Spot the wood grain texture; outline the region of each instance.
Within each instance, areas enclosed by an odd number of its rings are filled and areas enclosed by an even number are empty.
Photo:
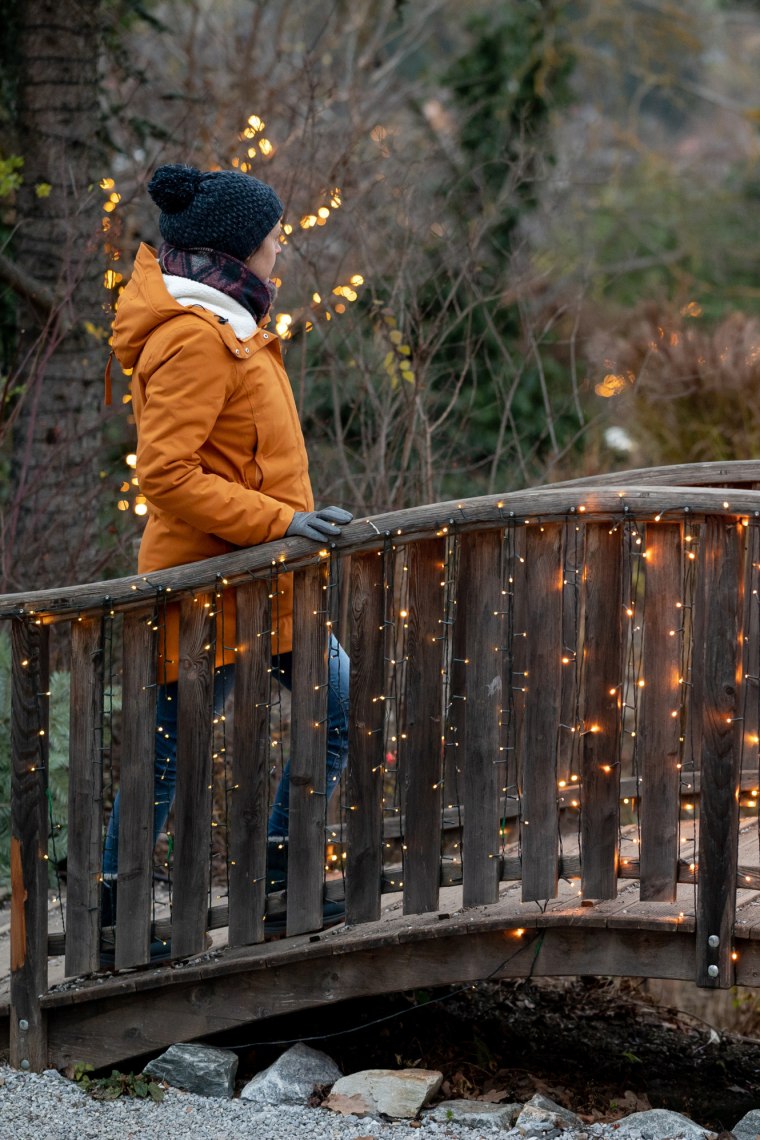
[[[69,977],[99,969],[99,918],[103,812],[102,793],[103,671],[103,618],[83,618],[72,624],[69,754],[68,826],[66,916],[68,935],[66,946],[66,972]]]
[[[463,905],[467,907],[495,902],[498,896],[500,793],[499,722],[503,696],[500,647],[503,641],[502,629],[501,562],[503,533],[499,530],[463,536],[461,540],[456,620],[464,626],[463,642],[467,648],[467,663],[465,671],[464,734],[462,755],[464,824],[463,833]]]
[[[399,764],[403,787],[403,808],[406,818],[404,865],[404,913],[420,913],[436,909],[438,904],[442,789],[442,768],[443,686],[442,682],[444,619],[445,539],[431,538],[412,544],[407,553],[409,586],[407,657],[407,681],[405,697],[405,730],[399,743]]]
[[[356,555],[352,560],[350,584],[351,619],[351,681],[350,688],[347,834],[348,854],[346,873],[346,913],[349,924],[374,921],[380,917],[380,892],[382,876],[382,810],[385,738],[384,733],[386,704],[384,700],[386,630],[384,626],[386,584],[384,570],[385,558],[375,553]]]
[[[212,610],[213,595],[199,594],[194,597],[184,599],[181,606],[178,693],[177,785],[175,807],[175,836],[172,957],[184,957],[203,950],[208,897],[211,811],[211,771],[213,696],[213,620],[208,616]]]
[[[621,473],[603,484],[563,485],[425,505],[361,519],[344,528],[334,545],[339,555],[381,548],[388,532],[399,546],[428,537],[455,516],[459,533],[503,525],[506,518],[562,521],[582,504],[588,520],[595,517],[609,521],[621,521],[626,507],[641,523],[663,512],[688,510],[697,516],[701,512],[729,517],[760,512],[760,492],[738,488],[730,492],[707,486],[647,484]],[[44,612],[47,618],[101,611],[106,597],[112,610],[140,606],[155,597],[157,589],[171,590],[176,598],[183,593],[212,588],[220,575],[234,587],[253,575],[268,577],[274,560],[283,572],[315,564],[314,543],[306,539],[284,539],[150,574],[20,594],[0,595],[0,617],[15,617],[24,612]],[[731,463],[723,466],[730,472],[725,481],[730,484]]]
[[[152,609],[129,613],[125,616],[123,631],[123,677],[122,706],[124,710],[120,792],[120,811],[117,914],[116,919],[116,967],[124,968],[142,964],[149,960],[153,836],[155,720],[156,690],[155,684],[157,646]]]
[[[704,638],[694,646],[694,669],[701,673],[702,750],[701,755],[702,794],[700,803],[696,981],[699,986],[727,988],[734,983],[734,966],[731,957],[736,894],[738,853],[738,796],[741,759],[741,713],[740,704],[741,654],[740,635],[743,599],[742,537],[737,526],[727,526],[725,520],[708,515],[701,529],[699,559],[700,579],[696,602],[702,613],[700,625]]]
[[[260,942],[264,939],[266,855],[270,745],[269,713],[271,664],[270,639],[271,620],[268,583],[260,580],[247,583],[237,588],[236,609],[237,622],[234,691],[234,732],[230,821],[231,831],[229,853],[229,945],[236,946]]]
[[[588,525],[586,538],[585,621],[582,710],[584,731],[580,772],[583,788],[581,815],[581,833],[583,868],[582,887],[584,899],[607,899],[615,896],[619,854],[618,850],[621,717],[621,702],[623,671],[622,638],[622,531],[595,522]]]
[[[48,746],[49,637],[46,626],[18,618],[12,625],[11,793],[11,901],[10,1064],[40,1072],[48,1065],[45,1015],[40,1006],[40,997],[47,989],[48,810],[46,797]]]
[[[102,1065],[113,1065],[137,1053],[156,1052],[177,1041],[202,1038],[212,1031],[231,1029],[277,1015],[330,1005],[334,1000],[417,988],[468,983],[487,977],[511,978],[589,974],[634,976],[643,969],[650,977],[689,978],[694,951],[694,935],[670,929],[638,930],[552,926],[537,930],[525,919],[520,936],[514,926],[500,929],[468,923],[457,928],[438,922],[433,935],[429,930],[409,931],[409,938],[369,939],[336,957],[317,944],[312,955],[301,946],[296,954],[271,956],[269,963],[238,961],[235,974],[192,970],[189,978],[171,971],[163,986],[100,995],[100,1000],[49,1008],[51,1064],[61,1067],[79,1060],[93,1060]],[[758,957],[747,951],[745,971]]]
[[[287,918],[287,934],[291,935],[321,929],[322,915],[325,849],[328,644],[329,640],[327,594],[329,571],[327,559],[318,564],[297,572],[294,579],[293,684],[291,704],[291,736]]]
[[[523,750],[524,757],[522,791],[523,900],[542,900],[556,896],[558,877],[559,812],[557,798],[559,725],[562,700],[562,607],[563,593],[562,528],[558,525],[528,527],[526,552],[526,600],[527,610],[525,727]]]
[[[640,699],[639,741],[641,773],[645,792],[641,800],[641,899],[649,901],[675,901],[679,847],[681,705],[684,691],[680,672],[682,611],[678,607],[682,597],[683,528],[677,523],[660,522],[647,525],[646,533],[646,569],[643,646],[643,688]]]

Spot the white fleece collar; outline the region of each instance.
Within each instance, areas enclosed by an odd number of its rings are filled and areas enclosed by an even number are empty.
[[[203,283],[179,276],[163,274],[163,281],[170,295],[180,304],[186,307],[198,305],[228,321],[239,340],[245,340],[257,332],[257,324],[252,314],[233,298],[223,292]]]

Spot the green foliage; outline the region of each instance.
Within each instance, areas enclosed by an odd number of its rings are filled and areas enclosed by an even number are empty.
[[[131,1073],[125,1074],[114,1069],[108,1077],[95,1078],[90,1075],[94,1070],[94,1065],[86,1063],[77,1063],[73,1070],[73,1076],[76,1083],[95,1100],[110,1101],[125,1097],[150,1099],[157,1103],[163,1101],[165,1094],[163,1087],[153,1078],[143,1073],[135,1074]]]
[[[21,171],[23,167],[23,158],[17,155],[10,155],[6,158],[0,153],[0,199],[9,197],[21,185],[22,179]]]

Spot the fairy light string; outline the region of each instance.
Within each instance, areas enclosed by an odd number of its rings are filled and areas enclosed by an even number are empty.
[[[499,847],[502,861],[507,853],[510,834],[510,805],[517,803],[519,813],[519,790],[517,774],[517,730],[514,694],[515,587],[516,539],[516,522],[512,519],[507,521],[503,531],[502,564],[502,587],[501,591],[503,619],[501,623],[500,654],[500,674],[502,686],[502,700],[499,712],[499,756],[494,760],[498,765],[500,777],[499,789],[502,803]]]
[[[643,647],[647,631],[647,538],[665,513],[636,512],[623,503],[608,525],[621,544],[622,568],[619,603],[624,617],[620,675],[612,679],[622,727],[618,752],[603,759],[610,781],[630,780],[628,812],[619,819],[618,840],[622,862],[638,862],[642,841],[640,813],[644,759],[640,723],[644,687],[657,681],[645,675]],[[494,621],[494,648],[499,655],[502,695],[499,710],[499,796],[502,807],[497,850],[503,860],[514,851],[522,859],[521,707],[527,685],[521,661],[522,642],[532,633],[524,624],[526,527],[542,526],[541,517],[508,517],[502,512],[502,599]],[[559,806],[575,809],[556,831],[560,860],[564,859],[571,823],[577,818],[580,841],[583,814],[589,810],[578,778],[582,736],[593,729],[584,702],[584,581],[590,571],[584,544],[587,524],[600,525],[600,517],[579,507],[545,519],[563,527],[562,560],[563,628],[555,644],[562,655],[563,689],[558,768],[546,775],[556,783]],[[699,582],[700,515],[675,504],[667,513],[669,522],[682,522],[682,576],[672,586],[676,619],[669,634],[679,641],[679,697],[672,710],[679,727],[679,848],[682,878],[685,863],[696,899],[698,848],[697,785],[700,729],[690,696],[694,678],[694,610]],[[377,773],[383,784],[382,808],[386,833],[397,822],[402,849],[405,841],[397,754],[406,733],[405,698],[409,644],[409,544],[417,538],[390,532],[377,539],[382,581],[385,676],[381,700],[384,762]],[[464,693],[459,686],[459,650],[456,638],[461,534],[459,519],[439,524],[434,533],[445,538],[440,601],[436,598],[430,631],[437,642],[442,683],[443,753],[454,758],[442,771],[441,861],[461,863],[462,853],[449,833],[462,828],[460,732],[455,710]],[[759,758],[760,694],[757,629],[760,624],[760,517],[736,524],[726,515],[726,525],[741,525],[746,546],[745,661],[740,713],[746,724],[741,739],[741,767],[745,780]],[[222,673],[223,703],[216,712],[212,764],[220,814],[212,820],[208,886],[210,905],[229,892],[229,833],[232,795],[231,746],[224,703],[229,694],[226,673]],[[114,792],[113,721],[118,679],[114,650],[125,606],[103,599],[100,642],[104,689],[96,731],[106,801]],[[348,632],[342,603],[347,585],[346,558],[337,548],[324,551],[326,574],[323,599],[314,617],[345,646]],[[232,587],[220,573],[211,589],[208,652],[216,650],[214,676],[236,659],[237,648],[224,600]],[[267,719],[271,763],[269,796],[285,761],[287,728],[276,670],[270,668]],[[348,802],[346,785],[341,781],[327,825],[325,875],[345,869],[344,822],[347,812],[366,807]],[[256,646],[278,657],[281,574],[291,572],[283,559],[275,558],[266,575],[273,615]],[[147,619],[161,650],[158,686],[166,686],[167,660],[166,611],[172,592],[153,587],[154,613]],[[49,694],[36,679],[37,716],[42,725]],[[56,822],[48,789],[51,855],[56,865]],[[759,796],[753,791],[749,799],[742,793],[742,809],[756,811]],[[518,823],[512,844],[510,817],[516,806]],[[382,838],[384,862],[389,862],[389,835]],[[42,750],[38,765],[47,782],[49,774]],[[166,870],[171,882],[171,847]],[[392,885],[403,886],[403,875]]]
[[[405,682],[407,615],[397,591],[400,587],[396,574],[397,562],[400,556],[389,532],[385,532],[382,551],[377,554],[382,560],[384,676],[383,709],[383,747],[384,763],[379,774],[383,783],[382,805],[383,825],[381,842],[383,846],[381,862],[390,885],[395,885],[395,871],[391,869],[393,846],[393,829],[399,824],[401,811],[400,784],[398,773],[398,745],[401,728],[401,700]],[[404,884],[401,876],[399,886]],[[402,575],[403,585],[407,580]]]

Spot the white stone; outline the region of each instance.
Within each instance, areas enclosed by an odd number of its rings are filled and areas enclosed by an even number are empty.
[[[387,1116],[393,1119],[412,1119],[441,1086],[443,1075],[437,1071],[417,1069],[391,1070],[378,1069],[359,1072],[342,1078],[335,1083],[330,1096],[350,1097],[357,1096],[363,1099],[370,1114]],[[329,1098],[325,1102],[325,1107],[330,1107]]]
[[[732,1131],[737,1140],[755,1140],[760,1133],[760,1109],[756,1109],[748,1112],[737,1122]]]
[[[636,1113],[622,1119],[616,1125],[616,1138],[631,1140],[699,1140],[713,1134],[698,1125],[686,1116],[673,1111],[662,1109],[653,1109]]]
[[[329,1056],[302,1043],[298,1043],[285,1052],[270,1066],[254,1076],[241,1092],[241,1098],[263,1104],[304,1104],[313,1092],[316,1085],[331,1085],[341,1077],[340,1069]]]
[[[582,1122],[578,1116],[552,1100],[540,1094],[535,1094],[525,1105],[517,1118],[515,1125],[519,1130],[533,1134],[544,1132],[557,1128],[561,1129],[582,1127]]]
[[[482,1101],[460,1099],[440,1103],[425,1113],[425,1118],[438,1122],[466,1125],[492,1131],[508,1131],[524,1106],[519,1103],[498,1104]]]

